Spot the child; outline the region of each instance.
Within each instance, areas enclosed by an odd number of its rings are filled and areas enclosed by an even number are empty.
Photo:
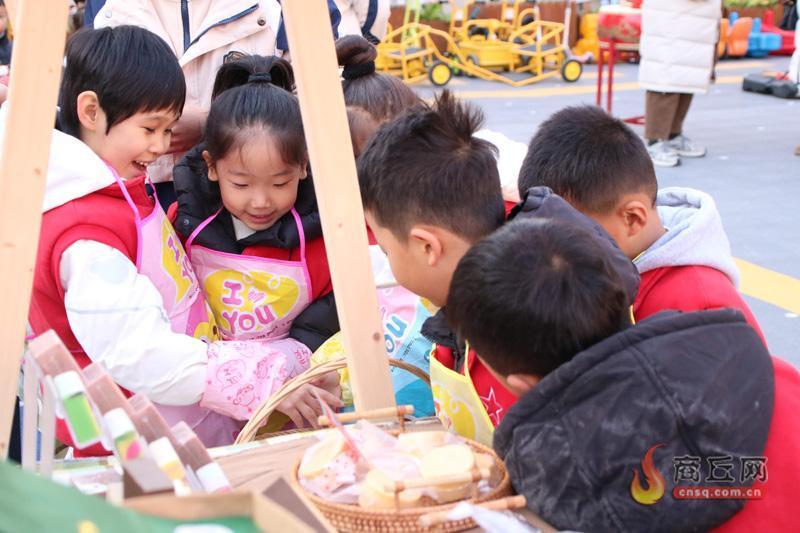
[[[134,26],[78,32],[68,43],[60,95],[60,131],[54,131],[29,321],[35,335],[54,328],[81,366],[100,361],[121,388],[145,394],[159,405],[169,422],[187,421],[208,446],[230,444],[243,423],[229,416],[247,419],[248,411],[283,385],[283,366],[260,347],[241,342],[216,342],[216,328],[179,239],[144,182],[145,167],[168,149],[171,131],[184,105],[185,83],[179,64],[165,43],[158,36]],[[257,372],[247,368],[248,356],[265,362]],[[76,455],[109,453],[98,446],[90,450],[77,450]],[[65,425],[58,426],[59,440],[70,443]]]
[[[4,0],[0,0],[0,66],[6,66],[10,65],[13,46],[13,42],[9,39],[8,30],[8,17],[5,5]]]
[[[730,247],[713,200],[709,195],[693,189],[670,188],[659,191],[652,163],[644,144],[626,124],[595,107],[569,107],[556,113],[543,123],[532,140],[519,176],[520,194],[535,186],[546,186],[601,224],[638,268],[641,275],[641,284],[633,308],[635,320],[641,320],[661,310],[670,309],[687,311],[732,307],[740,310],[763,339],[758,323],[736,289],[738,270],[731,255]]]
[[[246,56],[222,66],[217,75],[204,141],[188,153],[173,172],[178,201],[175,226],[186,241],[186,248],[223,340],[259,339],[283,354],[289,365],[288,379],[307,369],[312,352],[339,330],[339,326],[312,179],[308,175],[308,158],[298,100],[289,92],[295,87],[290,63],[276,57]],[[311,393],[312,385],[297,392],[298,402],[287,409],[278,407],[300,427],[306,421],[315,426],[318,403]]]
[[[504,221],[504,208],[493,144],[473,136],[484,118],[478,109],[458,102],[445,90],[431,107],[420,106],[382,126],[370,141],[358,161],[360,187],[367,221],[377,241],[388,256],[392,271],[398,283],[440,308],[445,304],[452,274],[458,262],[474,242],[496,230]],[[430,357],[430,370],[437,413],[446,426],[467,437],[489,444],[493,430],[517,398],[499,383],[451,331],[442,313],[438,313],[424,324],[422,333],[437,344]],[[541,210],[554,217],[577,217],[582,224],[593,225],[590,221],[556,196],[541,190],[537,206],[524,210],[520,216],[535,216]],[[608,253],[614,253],[610,238],[598,227],[598,238]],[[633,266],[623,257],[622,267],[633,273]]]
[[[420,103],[420,99],[412,89],[396,77],[375,70],[375,61],[377,54],[375,47],[363,37],[354,35],[346,35],[336,41],[336,49],[339,65],[343,67],[342,75],[343,79],[342,83],[345,101],[348,108],[361,108],[368,112],[376,122],[383,123],[393,119],[406,110]],[[497,147],[496,159],[502,186],[502,193],[509,209],[520,200],[515,183],[525,154],[526,145],[512,140],[500,133],[483,128],[475,133],[475,136],[489,142]]]
[[[528,507],[557,528],[581,531],[704,531],[730,520],[731,527],[738,519],[743,499],[680,499],[672,495],[675,486],[696,486],[725,471],[732,476],[729,482],[706,483],[707,491],[752,485],[755,477],[741,466],[740,458],[768,457],[769,480],[763,499],[774,498],[749,525],[765,532],[793,527],[790,480],[797,475],[797,420],[794,412],[779,409],[779,387],[792,386],[795,409],[800,403],[800,376],[793,370],[789,381],[773,383],[773,366],[762,342],[738,311],[729,309],[682,314],[662,313],[629,328],[627,303],[623,283],[591,234],[569,223],[555,220],[515,220],[472,247],[462,259],[453,276],[446,308],[447,318],[459,334],[470,340],[484,364],[520,398],[495,431],[494,447],[507,466],[515,490],[526,497]],[[696,480],[681,479],[674,464],[698,456]],[[789,426],[779,450],[769,450],[775,425]],[[731,463],[729,468],[711,467],[711,458]],[[773,477],[781,476],[782,492],[773,491]],[[647,492],[639,477],[640,464],[647,476]]]

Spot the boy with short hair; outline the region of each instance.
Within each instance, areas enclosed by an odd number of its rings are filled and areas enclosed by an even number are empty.
[[[696,456],[703,459],[697,466],[705,481],[711,473],[706,457],[730,456],[735,481],[719,487],[752,485],[742,477],[739,458],[763,456],[773,410],[773,368],[766,348],[738,311],[729,309],[691,313],[662,313],[629,328],[624,284],[590,232],[561,220],[515,220],[475,245],[463,257],[454,273],[445,312],[454,329],[474,346],[484,364],[520,398],[495,431],[494,447],[507,466],[515,490],[526,497],[528,507],[559,529],[585,531],[702,531],[722,524],[741,509],[743,500],[676,499],[671,491],[679,484],[672,474],[673,460]],[[780,522],[765,513],[760,518],[771,525],[787,524],[785,511]],[[644,465],[647,483],[640,482],[639,465]]]
[[[566,107],[543,122],[531,142],[519,176],[519,190],[523,194],[532,187],[546,186],[596,221],[613,237],[620,248],[638,267],[642,281],[632,309],[636,320],[641,320],[659,311],[667,309],[690,311],[728,307],[739,309],[763,339],[763,335],[755,318],[737,290],[738,273],[718,211],[710,195],[690,188],[669,188],[659,191],[651,159],[642,141],[626,124],[593,106]]]
[[[387,255],[394,275],[399,284],[440,307],[445,305],[452,274],[461,258],[474,242],[494,231],[504,223],[504,206],[493,145],[474,136],[483,121],[482,113],[475,107],[460,103],[445,90],[431,106],[420,105],[383,126],[373,135],[358,161],[358,173],[366,218],[375,238]],[[425,322],[421,332],[436,344],[430,358],[432,386],[437,413],[445,426],[466,437],[490,444],[492,431],[517,398],[492,376],[462,340],[455,337],[441,311]],[[527,196],[518,217],[539,216],[574,218],[578,224],[591,227],[594,223],[544,187]],[[607,234],[599,226],[593,229],[601,247],[611,255],[615,253],[630,288],[631,302],[639,279],[632,265],[614,246]]]

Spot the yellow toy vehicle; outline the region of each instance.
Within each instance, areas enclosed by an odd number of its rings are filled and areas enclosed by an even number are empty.
[[[510,33],[507,40],[473,38],[458,43],[449,34],[418,23],[410,23],[390,32],[377,47],[376,70],[400,76],[408,83],[419,81],[427,75],[433,85],[442,86],[449,82],[454,72],[460,72],[487,80],[501,81],[515,87],[523,86],[560,74],[565,81],[573,82],[578,80],[582,72],[582,64],[567,57],[562,41],[564,24],[552,22],[534,21]],[[433,34],[447,41],[447,50],[442,54],[435,46],[432,39]],[[521,79],[513,79],[501,73],[502,71],[529,74]]]

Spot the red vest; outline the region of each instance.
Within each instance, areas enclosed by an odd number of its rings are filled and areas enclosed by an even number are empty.
[[[60,266],[61,256],[68,247],[79,240],[90,240],[100,242],[117,249],[135,263],[137,255],[138,237],[134,216],[118,185],[114,183],[105,188],[69,202],[45,213],[42,220],[29,317],[29,323],[35,336],[51,329],[55,331],[73,355],[81,368],[87,366],[91,361],[71,331],[67,317],[64,300],[65,293],[60,280]],[[147,193],[143,177],[123,182],[141,216],[145,217],[153,210],[154,202]],[[56,431],[59,440],[67,444],[71,442],[66,426],[60,420]],[[101,446],[97,445],[83,451],[84,455],[108,455]]]

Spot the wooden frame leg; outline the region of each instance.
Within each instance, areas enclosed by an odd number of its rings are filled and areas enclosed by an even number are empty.
[[[302,115],[333,284],[356,408],[360,411],[395,406],[394,397],[382,325],[379,317],[377,295],[370,265],[366,227],[358,184],[330,23],[325,0],[283,0],[282,4]]]
[[[7,456],[21,356],[23,349],[39,234],[42,206],[63,56],[68,5],[64,0],[26,0],[17,3],[11,10],[16,26],[8,100],[4,107],[6,114],[5,134],[0,152],[0,301],[5,302],[0,308],[0,409],[0,461]]]

